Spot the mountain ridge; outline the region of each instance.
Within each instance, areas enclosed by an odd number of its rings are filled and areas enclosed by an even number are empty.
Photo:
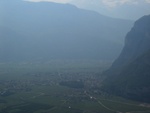
[[[16,53],[19,53],[15,59],[13,60],[21,58],[24,59],[28,57],[32,56],[32,59],[36,59],[43,58],[41,59],[56,58],[75,58],[80,59],[78,58],[93,59],[108,59],[113,60],[120,52],[123,45],[122,41],[124,36],[128,30],[132,25],[132,21],[116,19],[106,17],[92,11],[83,10],[68,4],[67,5],[54,3],[38,2],[39,3],[25,2],[17,1],[17,4],[13,1],[6,0],[8,1],[0,1],[3,6],[7,5],[7,7],[1,7],[2,9],[0,13],[1,17],[3,17],[1,21],[0,25],[8,28],[19,34],[18,38],[20,37],[23,41],[18,43],[22,43],[22,47],[17,47],[21,49]],[[108,45],[110,46],[106,46],[105,43]]]
[[[133,27],[132,28],[127,34],[125,38],[125,44],[122,50],[122,51],[119,56],[114,62],[111,67],[110,69],[111,71],[111,68],[114,70],[117,68],[120,68],[126,65],[131,62],[144,53],[150,49],[150,44],[149,46],[150,41],[149,34],[150,28],[149,24],[150,26],[150,16],[148,15],[146,15],[142,17],[136,21],[135,22]]]
[[[121,96],[127,98],[140,101],[149,102],[150,102],[150,95],[149,97],[150,91],[150,83],[149,85],[150,77],[149,75],[150,71],[150,15],[148,15],[141,18],[135,22],[134,26],[131,31],[127,34],[126,38],[126,42],[124,47],[120,55],[112,65],[113,66],[109,68],[107,72],[104,72],[105,76],[107,76],[103,83],[102,89],[107,92],[112,94]],[[126,58],[125,56],[126,54]]]

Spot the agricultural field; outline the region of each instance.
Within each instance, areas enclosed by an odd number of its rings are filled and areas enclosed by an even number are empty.
[[[101,91],[101,82],[103,81],[104,77],[100,74],[105,70],[111,65],[111,62],[102,61],[94,60],[91,61],[87,60],[82,61],[80,60],[75,61],[73,60],[53,60],[48,62],[37,62],[7,63],[1,63],[0,66],[0,113],[150,113],[150,105],[146,103],[142,103],[129,100],[114,96]]]

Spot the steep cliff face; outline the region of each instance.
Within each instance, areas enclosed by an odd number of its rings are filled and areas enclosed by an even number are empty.
[[[103,89],[107,92],[112,94],[121,96],[127,98],[140,101],[149,102],[150,102],[150,50],[141,56],[137,58],[132,62],[125,66],[119,74],[115,76],[112,76],[108,77],[104,83]]]
[[[102,88],[106,91],[110,93],[128,98],[141,101],[150,102],[150,55],[150,15],[143,17],[137,21],[136,21],[134,26],[131,31],[127,34],[124,48],[123,48],[122,52],[119,57],[113,64],[111,68],[104,74],[109,75],[104,82],[104,84]]]
[[[122,69],[127,65],[133,61],[138,57],[143,54],[150,49],[150,15],[146,15],[148,16],[145,16],[141,18],[135,22],[133,27],[130,32],[129,31],[125,38],[125,44],[123,49],[120,55],[119,56],[114,62],[108,71],[103,74],[110,75],[114,75],[119,74]]]
[[[145,16],[136,21],[133,28],[131,30],[126,36],[125,41],[125,45],[118,59],[113,63],[112,67],[118,67],[123,66],[129,63],[135,59],[139,56],[146,52],[146,51],[150,49],[150,15],[146,16]]]

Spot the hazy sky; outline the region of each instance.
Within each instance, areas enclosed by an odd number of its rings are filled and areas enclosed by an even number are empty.
[[[150,0],[25,0],[27,1],[38,2],[43,1],[47,1],[61,3],[68,3],[76,5],[78,7],[82,8],[96,11],[102,14],[114,17],[123,18],[131,19],[135,20],[146,14],[150,14]]]

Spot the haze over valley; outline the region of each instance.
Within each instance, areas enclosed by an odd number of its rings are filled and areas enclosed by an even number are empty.
[[[0,113],[149,113],[150,111],[150,62],[150,17],[149,12],[150,0],[121,0],[101,0],[96,1],[84,0],[79,1],[77,0],[21,0],[0,0]]]

